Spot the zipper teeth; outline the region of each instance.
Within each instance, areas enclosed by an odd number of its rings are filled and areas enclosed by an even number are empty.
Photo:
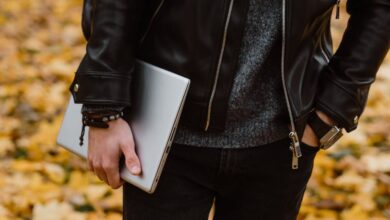
[[[145,32],[139,42],[141,44],[144,40],[150,30],[151,27],[153,22],[160,10],[165,1],[166,0],[161,0],[160,4],[158,6],[154,12],[151,18],[147,28]]]
[[[293,117],[290,104],[289,101],[286,87],[285,80],[284,71],[285,73],[285,64],[284,66],[285,60],[285,53],[286,29],[285,31],[286,25],[286,0],[283,0],[282,15],[283,19],[282,20],[282,45],[281,64],[281,72],[283,88],[286,102],[290,120],[291,126],[291,131],[294,132],[295,132],[295,127],[293,119]]]
[[[222,61],[223,53],[225,48],[227,33],[228,25],[230,20],[233,4],[234,0],[231,0],[229,6],[229,8],[227,18],[225,24],[223,37],[222,42],[222,44],[219,56],[218,63],[215,76],[213,87],[210,99],[209,98],[208,110],[207,119],[205,127],[205,132],[208,129],[210,120],[211,113],[211,109],[213,100],[215,93],[217,83],[221,65]]]
[[[323,44],[323,40],[322,42],[323,38],[323,34],[321,37],[319,47],[320,45],[320,49],[323,55],[327,62],[328,64],[330,60],[330,58],[327,53],[326,54]]]

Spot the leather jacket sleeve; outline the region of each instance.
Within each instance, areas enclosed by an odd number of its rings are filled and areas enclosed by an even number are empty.
[[[131,91],[132,73],[134,69],[134,57],[137,32],[138,14],[136,6],[140,0],[84,0],[84,4],[82,16],[82,28],[84,36],[87,41],[86,52],[77,70],[74,78],[69,88],[75,103],[92,104],[103,104],[131,106]]]
[[[345,128],[348,133],[357,128],[358,120],[364,109],[366,104],[370,86],[375,80],[376,74],[389,49],[390,43],[390,0],[347,0],[347,11],[350,15],[347,27],[339,47],[327,66],[323,69],[321,74],[320,85],[317,91],[316,104],[316,108],[323,111],[332,118],[336,120],[340,126]]]

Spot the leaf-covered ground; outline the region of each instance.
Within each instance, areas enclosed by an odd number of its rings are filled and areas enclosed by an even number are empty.
[[[17,219],[52,220],[66,220],[121,219],[121,190],[112,190],[87,171],[86,163],[55,145],[55,140],[69,96],[68,87],[73,77],[74,72],[85,50],[85,43],[80,29],[81,0],[13,0],[0,2],[0,220]],[[390,59],[388,58],[379,71],[376,82],[371,88],[367,106],[357,130],[344,136],[337,146],[325,152],[320,152],[316,157],[315,166],[301,210],[300,219],[311,220],[379,220],[390,219]],[[339,40],[346,22],[347,14],[342,14],[340,20],[334,21],[335,46]]]

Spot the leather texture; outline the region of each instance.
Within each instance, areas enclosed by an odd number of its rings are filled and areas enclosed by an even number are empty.
[[[191,83],[180,122],[194,128],[204,130],[207,126],[209,131],[219,131],[224,130],[228,99],[237,65],[238,56],[249,0],[116,0],[84,0],[82,28],[87,41],[87,51],[69,88],[76,103],[91,104],[120,104],[131,107],[132,102],[131,82],[135,57],[190,78]],[[390,47],[390,0],[347,0],[347,11],[350,15],[347,28],[337,51],[333,55],[330,28],[332,10],[337,0],[285,0],[285,29],[284,78],[294,123],[298,132],[301,137],[309,114],[314,109],[320,109],[332,118],[349,133],[356,128],[365,106],[370,86],[374,81],[378,69]]]

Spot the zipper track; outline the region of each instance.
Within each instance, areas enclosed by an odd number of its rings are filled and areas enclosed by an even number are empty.
[[[283,16],[282,23],[282,44],[281,63],[281,72],[283,88],[286,102],[290,120],[291,127],[291,131],[294,132],[296,131],[295,126],[294,124],[292,112],[288,96],[285,81],[285,61],[286,33],[286,0],[283,0],[283,7],[282,12]]]
[[[216,89],[218,78],[222,61],[223,53],[225,48],[226,42],[227,32],[228,26],[230,19],[233,6],[234,0],[230,0],[229,9],[228,8],[228,13],[225,24],[223,36],[221,49],[220,52],[217,67],[214,82],[211,95],[209,101],[208,106],[208,110],[206,124],[204,130],[207,131],[210,123],[211,112],[212,104],[214,97]]]
[[[299,138],[297,134],[293,118],[293,116],[286,86],[285,79],[285,60],[286,38],[286,0],[283,0],[282,19],[282,41],[281,62],[281,73],[283,88],[284,93],[290,120],[291,128],[289,135],[289,137],[291,140],[289,148],[292,152],[292,169],[298,169],[298,160],[302,155],[302,153],[300,147]]]
[[[161,8],[165,1],[166,0],[161,0],[160,4],[158,6],[154,12],[149,22],[146,30],[142,37],[139,41],[139,44],[143,44],[142,43],[146,37],[149,32],[154,21],[156,17],[160,11]]]

